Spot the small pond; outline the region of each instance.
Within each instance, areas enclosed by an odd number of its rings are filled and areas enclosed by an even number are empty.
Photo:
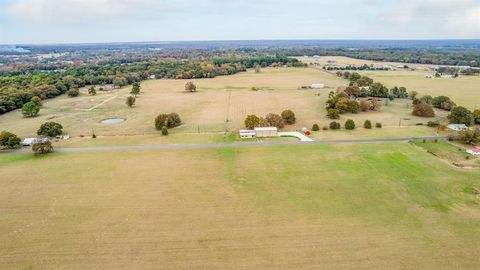
[[[122,118],[113,118],[109,119],[106,119],[100,122],[103,124],[109,125],[122,123],[125,122],[126,119]]]

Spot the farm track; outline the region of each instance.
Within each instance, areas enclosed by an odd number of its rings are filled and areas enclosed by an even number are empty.
[[[333,144],[356,143],[371,143],[394,142],[402,142],[416,140],[444,140],[447,138],[443,136],[429,136],[425,137],[414,137],[398,138],[376,139],[339,140],[318,141],[310,142],[292,141],[294,142],[240,142],[232,143],[188,144],[177,144],[155,145],[122,146],[107,146],[89,147],[67,148],[56,148],[55,152],[71,153],[74,152],[91,152],[114,151],[124,151],[147,150],[166,150],[189,149],[199,149],[222,148],[236,147],[259,146],[284,145],[295,145],[318,144]],[[23,150],[5,151],[0,153],[6,154],[19,153],[30,153],[31,149],[21,149]]]

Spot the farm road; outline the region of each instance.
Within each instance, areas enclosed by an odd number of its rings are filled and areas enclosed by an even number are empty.
[[[106,146],[90,147],[68,148],[56,148],[55,152],[71,153],[72,152],[91,152],[114,151],[125,151],[148,150],[167,150],[190,149],[199,149],[222,148],[235,147],[258,146],[281,145],[288,145],[331,144],[354,143],[371,143],[394,142],[401,142],[415,140],[445,140],[447,137],[439,136],[431,136],[427,137],[394,138],[380,139],[369,139],[347,140],[333,140],[325,141],[303,142],[299,141],[289,142],[240,142],[232,143],[188,144],[177,144],[155,145],[124,146]],[[4,154],[13,153],[31,153],[31,149],[23,149],[17,150],[0,152]]]

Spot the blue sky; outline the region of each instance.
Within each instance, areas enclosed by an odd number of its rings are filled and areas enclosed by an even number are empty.
[[[0,0],[0,44],[102,42],[148,41],[200,40],[282,39],[419,39],[480,38],[480,0],[354,0],[173,0]]]

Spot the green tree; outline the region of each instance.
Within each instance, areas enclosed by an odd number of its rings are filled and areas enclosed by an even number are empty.
[[[314,125],[313,123],[312,130],[313,131],[319,131],[320,129],[319,125],[315,123]]]
[[[282,119],[283,119],[286,124],[294,124],[296,121],[296,117],[294,112],[290,110],[284,110],[281,114]]]
[[[140,94],[141,90],[141,87],[139,83],[137,82],[133,84],[132,87],[130,94],[131,94],[135,97]]]
[[[372,124],[370,120],[366,120],[364,123],[364,128],[367,129],[371,129],[372,128]]]
[[[480,109],[476,109],[478,110],[474,110],[473,115],[474,121],[476,124],[480,124]]]
[[[29,103],[25,103],[22,108],[22,114],[26,117],[33,117],[37,116],[40,110],[40,107],[34,103],[32,102],[27,102]]]
[[[196,92],[197,90],[197,89],[196,85],[192,82],[187,82],[185,86],[185,90],[188,92]]]
[[[259,126],[260,120],[256,115],[248,115],[245,120],[244,123],[246,128],[250,129],[254,129],[254,128]]]
[[[97,91],[95,86],[93,84],[88,90],[88,94],[93,96],[96,95]]]
[[[128,107],[133,107],[135,105],[136,99],[136,98],[132,96],[128,96],[126,99],[126,103]]]
[[[169,132],[167,127],[165,126],[163,126],[161,130],[162,137],[163,136],[165,136],[169,135]]]
[[[42,106],[42,100],[41,98],[37,96],[33,96],[30,101],[36,105],[40,107]]]
[[[114,87],[122,88],[123,87],[129,84],[128,83],[128,82],[126,78],[122,76],[118,76],[114,78],[113,83]]]
[[[418,92],[416,91],[411,91],[409,94],[409,98],[413,100],[414,99],[418,96]]]
[[[63,133],[63,127],[61,124],[54,122],[47,122],[43,124],[42,124],[38,130],[37,129],[37,134],[41,136],[54,137]]]
[[[350,130],[356,129],[355,128],[355,124],[353,120],[349,119],[345,122],[345,129]]]
[[[21,143],[21,139],[19,137],[12,133],[7,131],[2,131],[0,134],[0,147],[2,148],[13,149],[19,147]]]
[[[331,119],[338,119],[340,117],[340,113],[339,110],[335,109],[328,109],[327,112],[327,117]]]
[[[336,122],[337,121],[333,121],[329,124],[329,128],[332,130],[336,130],[341,128],[341,127],[340,123]]]
[[[464,107],[460,106],[453,108],[451,112],[447,117],[449,119],[450,123],[459,124],[464,124],[468,126],[472,124],[474,119],[473,114],[472,112]]]
[[[70,89],[66,92],[69,97],[75,97],[79,96],[80,92],[79,94],[79,89],[77,88],[72,88]]]
[[[34,143],[32,146],[32,151],[36,154],[45,154],[50,153],[53,151],[53,147],[51,142],[50,141],[46,141],[44,142]]]

